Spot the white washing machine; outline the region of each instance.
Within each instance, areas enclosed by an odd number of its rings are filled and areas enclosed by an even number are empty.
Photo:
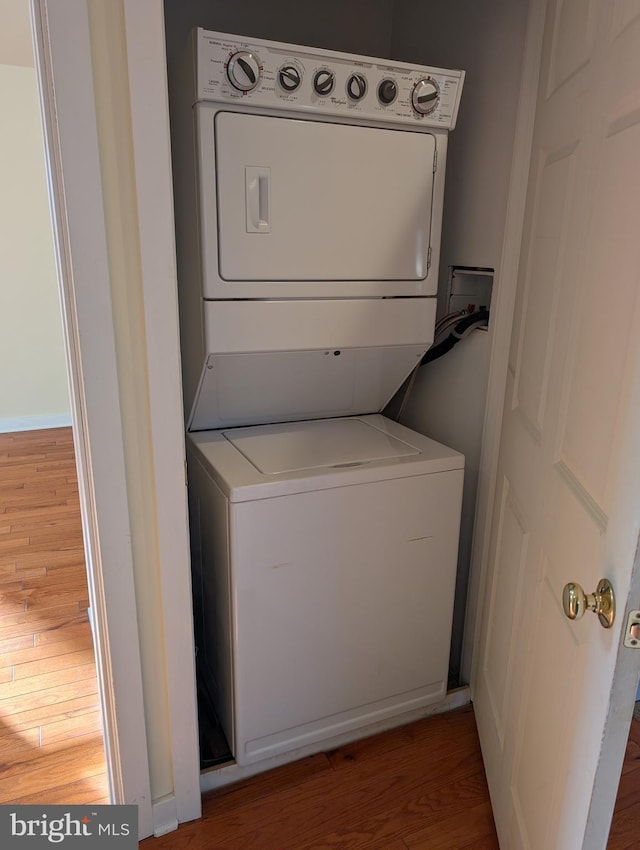
[[[218,715],[237,762],[243,765],[306,746],[438,703],[446,692],[464,456],[381,416],[373,415],[190,434],[190,477],[201,546],[204,655]]]
[[[216,710],[238,764],[247,765],[279,754],[320,748],[323,741],[419,710],[442,699],[446,690],[464,457],[379,415],[433,340],[447,135],[455,124],[464,73],[197,30],[193,37],[191,98],[193,121],[173,138],[183,371],[188,424],[189,486],[192,509],[197,636]]]

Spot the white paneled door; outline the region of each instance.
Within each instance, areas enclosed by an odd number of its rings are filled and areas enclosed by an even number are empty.
[[[603,850],[607,828],[593,826],[595,814],[608,820],[620,768],[622,747],[607,748],[616,714],[611,694],[624,669],[632,692],[635,650],[621,648],[627,608],[640,608],[634,565],[640,525],[640,313],[638,299],[640,276],[640,0],[551,0],[548,4],[503,427],[479,655],[474,669],[474,701],[501,848],[509,850]],[[589,611],[581,620],[569,621],[562,610],[562,586],[573,580],[592,593],[603,576],[613,582],[619,608],[613,627],[607,631]],[[597,800],[602,785],[609,785],[607,806]]]

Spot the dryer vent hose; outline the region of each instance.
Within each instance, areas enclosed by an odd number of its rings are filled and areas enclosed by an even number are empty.
[[[420,365],[424,365],[437,359],[445,354],[449,351],[462,339],[475,328],[488,325],[490,310],[480,310],[469,314],[463,318],[456,324],[450,334],[443,340],[428,350],[421,360]]]

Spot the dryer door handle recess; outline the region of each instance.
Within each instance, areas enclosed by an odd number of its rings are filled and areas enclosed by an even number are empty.
[[[270,168],[263,167],[245,166],[246,223],[246,233],[270,233]]]

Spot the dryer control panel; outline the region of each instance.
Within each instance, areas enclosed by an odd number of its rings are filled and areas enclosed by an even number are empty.
[[[403,63],[208,31],[198,28],[195,33],[196,75],[196,99],[226,103],[244,101],[242,105],[353,118],[367,121],[412,124],[417,129],[438,128],[449,131],[455,126],[464,77],[464,71],[410,65]]]

